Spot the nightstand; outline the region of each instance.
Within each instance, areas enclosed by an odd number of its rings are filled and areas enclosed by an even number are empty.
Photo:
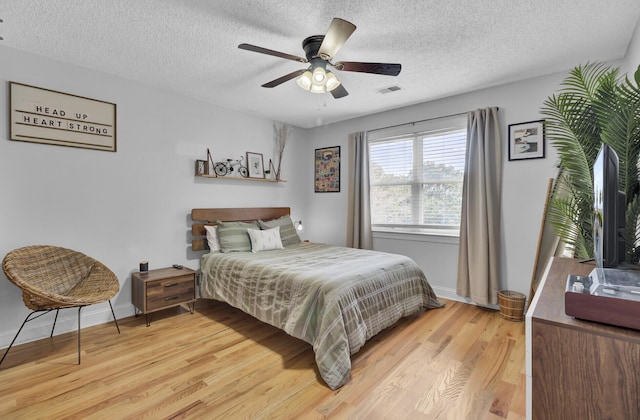
[[[136,316],[139,313],[145,314],[147,326],[150,326],[150,314],[157,311],[177,306],[186,303],[193,315],[196,297],[196,271],[186,268],[178,269],[171,267],[151,270],[146,273],[136,272],[132,274],[132,285],[133,303],[136,308]]]

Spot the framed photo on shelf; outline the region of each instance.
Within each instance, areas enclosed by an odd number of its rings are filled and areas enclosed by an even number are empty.
[[[509,125],[508,128],[509,135],[508,140],[508,161],[543,158],[545,157],[545,143],[544,120],[533,121]]]
[[[248,170],[249,178],[265,178],[264,164],[263,159],[263,155],[260,153],[246,152],[247,166]]]
[[[209,175],[209,162],[205,160],[196,160],[195,173],[195,175],[200,176]]]
[[[315,172],[314,182],[315,186],[314,192],[318,193],[327,192],[340,192],[340,146],[331,147],[315,149],[315,162],[314,166]]]

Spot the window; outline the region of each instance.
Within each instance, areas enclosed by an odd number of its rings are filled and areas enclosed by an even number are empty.
[[[377,231],[396,231],[454,235],[458,235],[461,215],[463,178],[466,152],[466,115],[421,122],[416,124],[374,131],[368,134],[370,183],[370,197],[372,217],[372,230]]]

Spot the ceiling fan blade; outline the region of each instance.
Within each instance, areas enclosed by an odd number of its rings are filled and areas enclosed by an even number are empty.
[[[297,70],[293,72],[281,77],[271,81],[262,85],[262,87],[268,88],[272,88],[277,86],[298,76],[302,75],[306,69],[300,69],[302,70]]]
[[[348,94],[347,90],[346,90],[342,84],[340,84],[340,85],[330,92],[335,99],[338,99],[347,96]]]
[[[393,76],[397,76],[401,70],[401,64],[383,63],[350,62],[338,62],[333,65],[338,70],[345,71],[369,73]]]
[[[332,22],[328,30],[318,51],[318,56],[325,60],[330,60],[338,51],[356,29],[355,25],[345,20],[338,18],[333,18]]]
[[[295,61],[303,63],[307,63],[308,62],[306,58],[284,53],[277,51],[249,44],[244,43],[238,45],[238,48],[241,49],[255,52],[265,54]]]

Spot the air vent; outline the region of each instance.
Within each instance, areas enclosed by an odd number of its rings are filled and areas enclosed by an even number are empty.
[[[402,90],[404,89],[401,86],[397,85],[393,85],[379,90],[378,89],[378,93],[385,94],[386,94]]]

